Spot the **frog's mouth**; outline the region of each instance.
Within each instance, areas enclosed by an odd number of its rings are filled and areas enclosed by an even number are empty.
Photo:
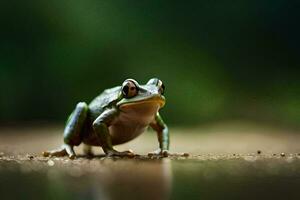
[[[146,98],[132,100],[128,101],[120,102],[118,106],[119,106],[120,109],[124,109],[132,107],[137,107],[147,105],[151,106],[151,105],[155,106],[159,106],[159,108],[162,108],[165,104],[165,98],[163,96],[157,95],[155,95],[151,97],[144,99]]]

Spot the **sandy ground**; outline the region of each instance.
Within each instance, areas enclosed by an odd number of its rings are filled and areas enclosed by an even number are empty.
[[[82,146],[75,148],[78,156],[74,161],[66,158],[46,158],[41,156],[42,151],[56,148],[62,144],[62,136],[63,126],[50,126],[19,128],[8,127],[0,129],[0,192],[2,199],[107,199],[225,199],[300,199],[299,189],[300,185],[300,134],[296,131],[291,131],[246,123],[233,123],[217,124],[190,128],[170,128],[171,136],[171,152],[188,152],[190,157],[172,156],[168,158],[148,157],[147,153],[156,149],[158,145],[155,133],[150,130],[131,142],[115,147],[119,150],[131,149],[139,155],[133,158],[106,158],[100,148],[94,148],[95,157],[90,158],[82,155]]]
[[[295,154],[300,153],[300,133],[296,131],[290,131],[262,126],[258,126],[254,124],[228,123],[217,124],[191,128],[170,128],[171,137],[171,152],[188,152],[191,156],[206,155],[210,155],[252,154],[261,151],[262,155],[270,155],[283,153],[290,154]],[[39,155],[42,151],[56,148],[62,144],[63,139],[62,137],[63,127],[59,126],[49,126],[51,127],[23,128],[0,128],[0,153],[8,155],[23,155],[28,154]],[[158,146],[155,132],[148,131],[132,141],[123,145],[118,145],[115,149],[122,150],[132,149],[137,154],[145,155],[149,152],[155,150]],[[96,154],[103,154],[101,148],[95,146],[94,150]],[[81,146],[75,148],[76,152],[81,153]]]

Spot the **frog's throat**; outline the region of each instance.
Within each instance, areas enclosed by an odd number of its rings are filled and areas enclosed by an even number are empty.
[[[119,108],[123,109],[124,108],[129,108],[129,107],[141,105],[146,104],[154,104],[152,105],[158,104],[161,109],[165,104],[165,99],[159,96],[155,96],[145,99],[143,99],[131,102],[126,102],[119,105]]]

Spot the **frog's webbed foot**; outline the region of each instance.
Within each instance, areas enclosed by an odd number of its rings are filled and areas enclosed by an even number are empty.
[[[74,153],[73,147],[67,144],[62,145],[60,148],[59,148],[55,150],[50,151],[46,151],[42,153],[44,157],[62,157],[68,155],[68,156],[70,159],[74,159],[76,156],[75,151]]]
[[[182,157],[187,157],[190,155],[187,153],[172,153],[168,150],[164,150],[158,149],[152,152],[149,152],[148,155],[150,157],[158,156],[165,157],[173,156]]]
[[[171,155],[171,154],[168,150],[164,150],[158,149],[156,150],[148,153],[149,158],[150,157],[157,156],[167,157]]]
[[[108,157],[112,157],[116,156],[121,157],[134,157],[135,155],[131,150],[125,151],[120,152],[113,149],[111,150],[107,150],[106,152],[106,156]]]

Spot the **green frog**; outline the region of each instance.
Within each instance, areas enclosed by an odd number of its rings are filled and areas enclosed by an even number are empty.
[[[51,151],[42,152],[44,156],[68,156],[72,159],[76,157],[73,147],[84,143],[84,152],[92,155],[91,146],[101,146],[106,156],[135,156],[131,150],[119,152],[112,146],[125,143],[135,138],[145,131],[149,126],[156,131],[159,144],[159,148],[155,151],[148,154],[151,155],[157,155],[168,156],[169,152],[169,135],[168,128],[158,111],[165,105],[165,99],[164,95],[165,87],[161,80],[157,78],[152,78],[144,85],[140,85],[135,79],[126,79],[121,86],[119,86],[104,90],[101,94],[94,99],[89,105],[84,102],[79,102],[74,110],[68,118],[64,131],[64,144],[58,149]]]

